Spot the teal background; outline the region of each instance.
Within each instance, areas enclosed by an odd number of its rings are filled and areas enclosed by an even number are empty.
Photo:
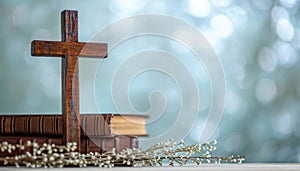
[[[30,54],[30,43],[33,39],[60,40],[60,12],[65,9],[75,9],[79,11],[79,41],[88,41],[95,33],[111,23],[125,17],[147,13],[164,14],[176,17],[189,23],[198,29],[206,37],[216,51],[223,66],[226,82],[226,103],[222,120],[211,139],[215,138],[219,141],[216,154],[225,155],[237,154],[246,155],[246,162],[300,162],[300,117],[299,113],[300,83],[299,75],[300,71],[299,55],[300,41],[299,8],[299,0],[251,0],[247,1],[229,0],[198,1],[144,0],[58,1],[20,1],[0,0],[0,113],[7,114],[30,113],[61,113],[60,58],[32,58]],[[202,78],[196,80],[199,88],[201,100],[199,117],[191,132],[186,137],[186,141],[190,144],[198,142],[201,126],[210,107],[210,91],[209,79],[202,64],[197,62],[189,52],[180,44],[161,37],[153,36],[142,36],[123,43],[110,56],[117,56],[128,55],[132,52],[151,48],[163,50],[179,55],[186,52],[187,58],[183,63],[191,67],[191,72],[199,74]],[[148,72],[139,76],[133,81],[129,91],[132,103],[140,112],[149,110],[148,96],[152,89],[158,89],[166,93],[166,97],[169,102],[165,112],[155,126],[148,124],[147,129],[151,137],[159,134],[170,127],[176,118],[180,103],[178,89],[176,82],[165,75],[158,72]],[[104,74],[98,73],[95,79],[96,98],[99,112],[118,112],[112,103],[110,90],[102,89],[101,84],[110,84]],[[80,106],[82,113],[94,112],[87,106]],[[104,61],[101,65],[113,66],[120,64]],[[82,77],[80,84],[84,84]],[[88,59],[79,59],[83,61]]]

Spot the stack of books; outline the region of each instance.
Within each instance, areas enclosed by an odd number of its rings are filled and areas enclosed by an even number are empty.
[[[147,116],[134,115],[106,114],[81,114],[80,117],[81,131],[80,129],[81,137],[81,153],[97,152],[101,153],[112,150],[114,147],[118,154],[121,150],[128,148],[138,148],[138,141],[137,137],[142,136],[147,136],[145,125]],[[59,145],[63,145],[63,124],[62,115],[48,115],[45,114],[41,115],[0,115],[0,142],[6,141],[12,144],[25,144],[28,140],[40,143],[53,143]],[[0,153],[0,156],[7,156],[7,153]],[[18,155],[18,151],[9,155]]]

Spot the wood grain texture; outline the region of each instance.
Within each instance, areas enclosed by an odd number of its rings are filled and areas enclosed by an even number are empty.
[[[65,143],[72,142],[76,142],[80,144],[80,118],[79,99],[79,92],[78,69],[78,59],[73,56],[67,56],[64,58],[62,58],[62,92],[64,92],[62,96],[62,112],[63,116],[64,130],[63,132],[65,133],[64,140]]]
[[[62,71],[61,69],[62,77],[62,104],[63,124],[64,122],[63,130],[64,134],[63,141],[64,143],[73,142],[77,142],[80,148],[80,121],[79,96],[78,63],[78,56],[93,57],[98,57],[100,58],[107,57],[107,45],[102,43],[98,44],[96,43],[92,43],[78,42],[78,12],[76,11],[66,10],[61,13],[61,36],[62,40],[61,42],[55,41],[41,41],[33,40],[31,46],[32,44],[31,50],[32,56],[55,56],[53,57],[62,56]]]
[[[107,57],[107,44],[101,43],[95,43],[75,42],[69,42],[49,41],[35,40],[31,42],[31,48],[32,56],[47,56],[60,57],[66,55],[70,55],[84,57],[92,57],[103,58]]]
[[[62,41],[65,42],[78,42],[78,13],[77,11],[67,10],[63,10],[61,14],[61,23]]]
[[[62,98],[62,110],[64,127],[63,132],[65,133],[64,138],[64,143],[72,142],[76,142],[80,148],[80,123],[79,119],[80,115],[79,102],[79,91],[78,68],[78,56],[70,55],[66,53],[62,59],[62,93],[63,91]],[[70,11],[64,10],[61,15],[61,24],[62,42],[78,42],[78,11]]]

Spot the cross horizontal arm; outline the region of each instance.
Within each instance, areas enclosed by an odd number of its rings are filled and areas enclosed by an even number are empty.
[[[35,40],[31,42],[31,52],[32,56],[51,56],[55,57],[66,56],[73,55],[71,56],[91,57],[106,58],[107,56],[107,44],[103,43],[94,43],[74,42],[69,42],[49,41],[43,41]]]

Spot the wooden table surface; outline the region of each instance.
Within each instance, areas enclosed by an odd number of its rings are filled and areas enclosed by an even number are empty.
[[[134,170],[159,171],[159,170],[166,171],[181,171],[190,170],[197,171],[195,170],[206,171],[240,171],[238,170],[245,171],[300,171],[300,163],[290,164],[269,164],[263,163],[259,164],[255,163],[249,164],[250,163],[247,163],[243,164],[203,164],[199,166],[193,166],[195,165],[190,166],[178,167],[128,167],[116,167],[108,169],[104,168],[93,167],[81,168],[62,168],[44,169],[42,168],[38,169],[34,169],[21,167],[21,169],[22,170],[26,170],[43,171],[47,170],[56,171],[77,171],[75,170],[81,171],[85,170],[92,171],[106,170],[107,171],[125,171]],[[0,171],[19,171],[20,169],[20,168],[12,167],[0,167]]]

